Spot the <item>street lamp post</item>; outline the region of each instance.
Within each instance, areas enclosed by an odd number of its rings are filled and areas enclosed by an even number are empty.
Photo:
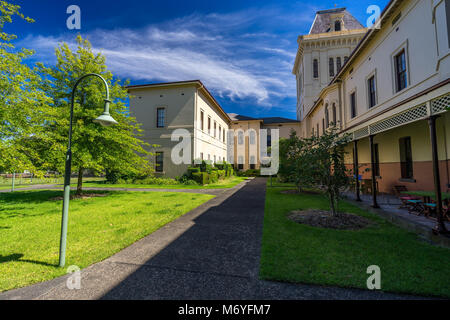
[[[59,267],[65,267],[66,245],[67,235],[68,215],[69,211],[70,191],[72,152],[71,148],[72,146],[72,127],[74,108],[75,95],[77,87],[81,82],[81,81],[90,76],[94,76],[100,78],[104,83],[106,90],[106,96],[103,115],[94,120],[94,122],[106,127],[118,124],[111,116],[109,112],[110,103],[109,96],[109,88],[105,79],[101,76],[94,73],[89,73],[77,80],[72,90],[71,108],[70,112],[69,135],[69,139],[68,148],[66,156],[64,187],[64,193],[63,208],[61,232],[60,250]]]

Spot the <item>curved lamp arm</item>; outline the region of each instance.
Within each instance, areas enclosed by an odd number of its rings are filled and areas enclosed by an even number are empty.
[[[108,85],[106,81],[101,75],[94,73],[90,73],[85,75],[78,79],[74,86],[72,90],[71,107],[70,113],[69,134],[69,150],[71,149],[72,139],[72,126],[74,111],[74,107],[76,90],[79,84],[86,78],[92,76],[94,76],[100,79],[101,79],[105,86],[106,92],[105,104],[104,111],[104,115],[108,115],[109,117],[109,106],[111,102],[110,100],[109,93],[109,89]]]

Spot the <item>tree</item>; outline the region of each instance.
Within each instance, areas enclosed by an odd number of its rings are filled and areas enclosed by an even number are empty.
[[[34,21],[20,13],[20,6],[11,4],[5,1],[0,1],[0,156],[0,171],[21,171],[27,169],[33,172],[37,170],[33,163],[39,156],[29,145],[23,142],[43,134],[42,125],[45,118],[46,106],[49,100],[39,86],[41,79],[37,72],[23,62],[32,55],[33,51],[26,49],[17,50],[11,42],[18,37],[4,31],[5,26],[12,23],[15,16],[25,20],[30,23]]]
[[[307,143],[310,154],[310,170],[304,172],[306,176],[305,179],[312,182],[318,188],[324,191],[328,198],[330,203],[330,210],[334,216],[337,214],[339,201],[341,198],[341,193],[342,189],[349,186],[351,172],[345,167],[345,155],[344,146],[349,143],[348,136],[339,135],[337,127],[330,127],[324,134],[307,139]]]
[[[310,160],[311,154],[309,153],[307,141],[298,137],[296,132],[292,130],[289,139],[280,139],[280,164],[279,175],[284,181],[294,182],[299,192],[303,191],[304,187],[311,186],[310,175],[306,174],[309,169],[310,171]]]
[[[74,111],[72,150],[73,154],[73,167],[77,168],[78,176],[77,194],[81,194],[83,172],[88,169],[97,172],[112,171],[137,175],[144,172],[150,173],[152,169],[148,160],[149,152],[144,149],[149,145],[141,140],[142,130],[134,117],[131,116],[128,108],[125,103],[128,96],[127,91],[108,69],[106,65],[106,58],[100,53],[94,53],[88,40],[77,36],[77,50],[73,52],[65,42],[56,51],[57,62],[55,66],[47,67],[42,64],[38,64],[40,72],[45,80],[40,87],[53,99],[49,107],[54,111],[51,118],[46,123],[47,137],[53,143],[42,149],[45,153],[43,157],[48,166],[54,167],[63,172],[68,137],[71,93],[75,82],[81,77],[89,73],[96,73],[102,75],[108,83],[110,88],[110,97],[112,101],[110,112],[114,119],[118,121],[118,125],[106,128],[92,122],[101,113],[104,102],[105,92],[104,84],[95,77],[87,78],[78,86]]]
[[[341,192],[343,188],[348,187],[350,180],[350,174],[345,165],[344,158],[345,154],[344,147],[348,142],[348,137],[339,135],[335,127],[330,127],[324,134],[305,139],[298,137],[295,132],[292,132],[290,138],[280,140],[280,176],[286,180],[294,182],[301,193],[304,188],[317,188],[323,190],[330,202],[330,210],[334,216],[338,211],[338,204],[341,197]]]

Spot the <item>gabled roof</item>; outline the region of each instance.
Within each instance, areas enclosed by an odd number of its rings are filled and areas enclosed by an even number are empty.
[[[345,9],[347,8],[339,8],[335,9],[316,11],[316,16],[312,26],[309,34],[317,34],[330,32],[330,26],[333,21],[332,16],[339,13],[343,15],[342,19],[344,23],[343,27],[347,30],[360,29],[364,28],[362,24]]]

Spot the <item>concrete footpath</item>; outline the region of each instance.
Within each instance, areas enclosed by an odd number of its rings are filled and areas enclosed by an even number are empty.
[[[265,201],[266,179],[258,178],[222,192],[218,196],[108,259],[81,271],[81,290],[68,290],[66,284],[67,276],[40,284],[0,294],[0,299],[152,299],[208,299],[382,299],[407,299],[412,297],[362,290],[282,283],[263,281],[258,279]]]

